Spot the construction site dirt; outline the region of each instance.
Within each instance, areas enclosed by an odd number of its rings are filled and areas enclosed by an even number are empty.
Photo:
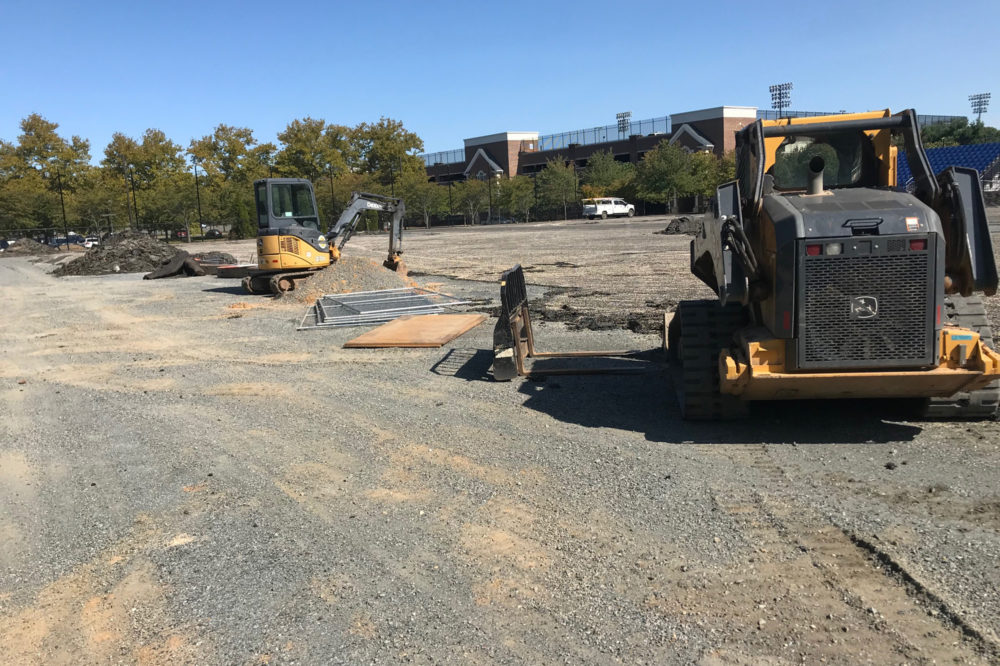
[[[729,424],[681,421],[665,362],[654,352],[643,375],[565,376],[505,383],[491,381],[492,319],[439,349],[342,349],[363,328],[295,331],[306,304],[293,299],[246,295],[237,281],[208,276],[143,282],[141,273],[53,277],[51,264],[13,255],[0,263],[0,622],[0,653],[5,663],[541,663],[858,664],[997,663],[1000,658],[1000,423],[907,421],[907,404],[873,401],[756,404],[750,419]],[[688,234],[660,235],[670,219],[641,217],[626,221],[572,221],[406,231],[404,257],[412,278],[495,313],[500,272],[519,262],[525,270],[539,348],[658,350],[663,317],[682,299],[711,296],[688,271]],[[358,234],[344,253],[382,259],[386,236]],[[253,241],[198,244],[247,260]],[[994,328],[1000,308],[988,298]]]

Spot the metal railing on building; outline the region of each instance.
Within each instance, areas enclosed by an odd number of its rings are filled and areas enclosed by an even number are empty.
[[[449,164],[465,162],[466,156],[464,147],[457,149],[432,153],[422,154],[418,156],[424,161],[426,166],[433,166],[437,164]]]
[[[589,145],[624,140],[633,135],[638,135],[642,136],[660,134],[670,134],[670,120],[668,116],[634,121],[629,122],[628,132],[620,132],[617,124],[545,135],[538,137],[538,151],[558,150],[568,147],[572,144],[581,145]]]

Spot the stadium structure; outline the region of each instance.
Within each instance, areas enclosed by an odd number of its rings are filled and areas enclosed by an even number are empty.
[[[464,148],[420,155],[425,163],[429,180],[443,184],[470,179],[535,174],[551,159],[560,159],[584,169],[589,157],[597,152],[610,151],[621,162],[638,163],[646,152],[664,140],[690,151],[708,151],[720,155],[734,148],[734,132],[758,119],[774,119],[778,112],[750,106],[720,106],[643,120],[633,121],[627,118],[617,124],[545,135],[530,131],[507,131],[464,139]],[[979,170],[988,191],[1000,176],[1000,143],[928,149],[931,165],[940,168],[951,165],[974,167]],[[922,126],[953,121],[963,116],[921,115],[917,117]],[[782,111],[782,117],[803,117],[835,114],[840,112]],[[909,175],[905,168],[905,160],[901,160],[899,186],[905,186]]]

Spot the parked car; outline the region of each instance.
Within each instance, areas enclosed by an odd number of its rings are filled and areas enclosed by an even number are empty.
[[[221,231],[217,229],[210,229],[205,232],[204,237],[207,239],[219,239],[223,237],[223,235]]]
[[[635,213],[635,206],[626,202],[621,198],[603,198],[585,199],[583,202],[583,215],[591,220],[598,216],[605,220],[608,217],[622,216],[633,217]]]
[[[182,229],[180,230],[176,230],[174,233],[174,238],[181,239],[185,239],[189,236],[187,230]]]

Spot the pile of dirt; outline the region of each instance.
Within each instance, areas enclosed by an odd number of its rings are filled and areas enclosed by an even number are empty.
[[[0,256],[32,256],[53,254],[59,252],[57,248],[41,243],[29,238],[23,238],[17,240],[6,249]]]
[[[666,228],[654,233],[668,235],[677,235],[684,234],[694,236],[700,234],[702,229],[702,222],[701,218],[691,218],[684,216],[673,219]]]
[[[218,251],[211,251],[209,252],[202,252],[193,254],[192,257],[195,261],[205,264],[232,265],[239,263],[232,254]]]
[[[54,271],[53,275],[99,275],[115,273],[146,272],[154,270],[175,257],[180,250],[148,235],[134,232],[122,232],[106,239],[102,244],[91,249],[82,256],[61,266]]]
[[[296,289],[285,294],[284,298],[302,302],[312,302],[326,294],[346,293],[390,289],[412,286],[416,283],[391,270],[387,269],[378,262],[369,258],[352,256],[345,256],[300,284]]]

